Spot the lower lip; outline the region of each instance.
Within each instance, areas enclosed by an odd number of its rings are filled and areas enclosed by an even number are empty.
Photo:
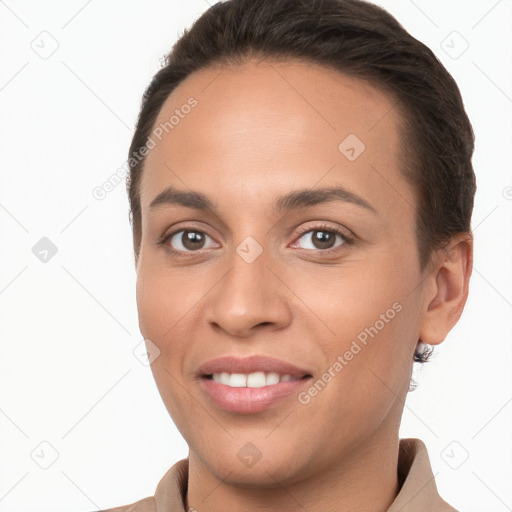
[[[257,388],[243,387],[233,387],[213,381],[212,379],[206,378],[201,378],[201,384],[203,388],[217,406],[226,411],[233,412],[250,414],[260,412],[271,407],[280,401],[289,397],[295,394],[310,381],[310,377],[294,381],[282,382],[277,384],[265,386]]]

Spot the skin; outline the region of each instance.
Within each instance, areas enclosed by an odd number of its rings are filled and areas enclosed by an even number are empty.
[[[393,109],[394,100],[373,87],[320,66],[302,62],[250,61],[242,65],[202,70],[189,76],[167,99],[154,126],[165,121],[193,95],[199,104],[148,154],[141,183],[142,241],[137,264],[137,300],[141,333],[161,351],[151,366],[161,397],[177,427],[189,445],[189,480],[186,506],[201,512],[265,510],[297,511],[365,510],[386,511],[397,494],[398,430],[411,374],[413,353],[419,338],[431,345],[441,343],[460,316],[467,296],[472,259],[471,236],[455,237],[449,247],[434,254],[432,266],[421,270],[415,232],[415,192],[400,172],[399,114]],[[197,372],[199,365],[222,355],[270,355],[309,370],[315,382],[347,351],[360,332],[374,324],[397,302],[403,309],[306,405],[293,396],[260,413],[249,415],[226,412],[215,406],[201,389]],[[271,208],[276,198],[297,189],[333,186],[342,186],[371,204],[375,212],[348,201],[332,201],[282,213]],[[205,193],[218,207],[218,215],[178,205],[166,205],[150,211],[150,202],[168,186]],[[203,246],[183,246],[180,233],[171,244],[186,257],[173,257],[158,240],[181,229],[199,230],[205,238]],[[353,237],[351,244],[336,236],[330,246],[321,246],[312,237],[322,222]],[[355,161],[349,161],[337,147],[350,134],[355,134],[367,147]],[[254,238],[264,251],[253,263],[247,263],[235,250],[248,235]],[[252,468],[243,465],[236,453],[250,441],[263,455]],[[338,248],[330,255],[322,247]],[[302,227],[310,230],[299,237]]]

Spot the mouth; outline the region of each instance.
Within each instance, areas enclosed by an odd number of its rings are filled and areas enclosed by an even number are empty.
[[[277,411],[282,411],[281,407],[277,408],[277,404],[294,406],[294,402],[289,399],[298,394],[312,380],[312,372],[285,361],[261,355],[255,355],[243,358],[234,355],[218,358],[210,361],[201,366],[198,371],[200,387],[212,404],[223,411],[241,414],[253,414],[262,412],[273,408]]]

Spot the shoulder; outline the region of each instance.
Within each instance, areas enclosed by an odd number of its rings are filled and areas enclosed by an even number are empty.
[[[155,497],[148,497],[133,503],[129,505],[121,506],[113,508],[105,509],[100,510],[99,512],[158,512],[154,498]]]

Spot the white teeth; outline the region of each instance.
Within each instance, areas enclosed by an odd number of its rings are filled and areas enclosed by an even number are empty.
[[[248,374],[235,373],[231,374],[226,372],[218,373],[213,373],[213,380],[216,382],[233,387],[245,387],[256,388],[276,384],[280,382],[286,382],[299,379],[295,378],[288,374],[283,375],[273,372],[267,373],[259,371]]]
[[[247,377],[247,387],[262,387],[266,385],[266,377],[264,372],[256,372],[249,374]]]
[[[247,384],[247,376],[243,374],[231,374],[229,378],[229,385],[232,387],[245,387]]]
[[[280,376],[278,373],[270,372],[272,373],[268,373],[266,377],[266,383],[267,385],[271,385],[276,384],[280,382]],[[284,376],[282,377],[288,377],[292,378],[288,375]]]

